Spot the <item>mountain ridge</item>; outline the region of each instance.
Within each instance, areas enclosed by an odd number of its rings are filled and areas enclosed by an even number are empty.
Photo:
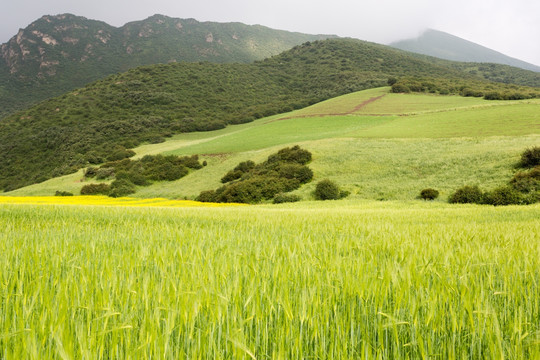
[[[540,66],[517,59],[481,45],[442,31],[431,29],[427,29],[417,37],[396,41],[389,44],[391,46],[403,50],[453,61],[483,63],[492,63],[512,66],[531,71],[540,72]]]
[[[46,15],[28,25],[0,47],[0,118],[15,110],[24,108],[38,101],[61,94],[111,74],[122,72],[134,67],[159,63],[208,61],[221,63],[234,62],[247,63],[274,55],[304,42],[335,37],[334,35],[313,35],[276,30],[259,25],[248,25],[237,23],[200,22],[194,19],[179,19],[157,14],[143,20],[129,22],[120,27],[114,27],[104,22],[70,14]]]

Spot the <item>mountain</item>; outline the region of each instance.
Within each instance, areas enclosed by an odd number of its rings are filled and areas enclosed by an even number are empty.
[[[157,15],[116,28],[100,21],[91,20],[70,14],[44,16],[18,32],[14,37],[0,47],[0,118],[12,112],[44,99],[55,96],[111,74],[125,71],[137,66],[161,63],[188,61],[192,62],[205,61],[222,63],[233,62],[247,63],[274,55],[305,42],[332,37],[328,35],[312,35],[276,30],[261,26],[250,26],[238,23],[199,22],[193,19],[180,19]]]
[[[399,41],[391,43],[390,46],[403,50],[454,61],[484,63],[491,63],[507,65],[520,68],[531,71],[540,72],[540,67],[508,56],[488,48],[441,31],[428,29],[418,37]]]
[[[230,124],[246,123],[255,119],[304,107],[336,96],[370,88],[385,86],[390,78],[412,77],[426,80],[422,83],[406,82],[411,91],[425,88],[436,93],[438,83],[444,83],[444,93],[455,93],[465,89],[475,95],[483,91],[508,90],[505,85],[483,81],[474,76],[461,71],[428,62],[402,51],[385,46],[352,39],[331,39],[322,41],[307,42],[275,56],[249,64],[187,63],[183,62],[139,67],[120,74],[116,74],[9,116],[0,121],[0,189],[7,191],[75,171],[79,168],[109,160],[115,160],[131,156],[130,149],[144,142],[159,142],[176,133],[221,129]],[[530,88],[522,92],[538,96],[538,89]],[[512,84],[512,92],[520,88]]]

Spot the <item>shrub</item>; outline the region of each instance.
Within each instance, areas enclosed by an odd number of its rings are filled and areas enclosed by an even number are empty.
[[[285,203],[292,202],[297,202],[301,200],[301,197],[297,195],[293,194],[279,193],[274,197],[273,202],[275,204]]]
[[[149,183],[146,177],[140,173],[132,171],[126,171],[122,170],[117,173],[115,177],[116,177],[116,180],[127,180],[136,185],[141,186],[145,186],[149,185]]]
[[[188,168],[196,170],[202,168],[203,166],[199,161],[198,155],[194,155],[190,156],[186,156],[177,158],[173,157],[167,157],[170,161],[178,165],[182,165]]]
[[[234,171],[248,172],[253,169],[254,169],[256,165],[253,161],[249,160],[248,161],[242,162],[237,165],[234,169]]]
[[[536,166],[536,167],[529,171],[521,171],[517,172],[511,180],[510,184],[515,189],[522,192],[532,192],[540,190],[540,166]]]
[[[340,198],[340,187],[329,179],[325,179],[318,182],[314,191],[314,195],[317,200],[336,200]]]
[[[296,179],[302,184],[309,182],[313,177],[313,171],[308,167],[303,165],[293,164],[284,164],[279,167],[278,172],[280,176],[289,179]]]
[[[529,168],[534,167],[540,165],[540,146],[535,146],[524,151],[521,156],[520,166],[525,168]]]
[[[103,167],[98,169],[97,168],[95,175],[96,179],[101,180],[111,178],[115,176],[115,168],[113,167]]]
[[[410,88],[403,84],[397,83],[396,83],[392,85],[391,90],[392,93],[409,93],[411,92]]]
[[[92,178],[96,176],[97,172],[98,169],[94,167],[87,167],[84,172],[84,176],[87,178]]]
[[[199,195],[195,200],[197,201],[204,202],[217,202],[216,196],[216,192],[213,190],[209,190],[205,191],[202,191]]]
[[[120,180],[116,180],[110,184],[110,190],[108,195],[111,197],[121,197],[126,196],[132,194],[136,192],[136,187],[133,183],[126,179],[122,179]]]
[[[73,193],[66,191],[56,191],[55,194],[55,196],[73,196]]]
[[[504,186],[495,189],[491,192],[487,192],[484,197],[484,203],[496,206],[511,205],[520,205],[530,203],[530,200],[518,191],[512,187],[508,186]]]
[[[182,165],[176,166],[169,162],[164,162],[159,164],[151,169],[147,174],[148,178],[152,180],[161,181],[173,181],[179,179],[188,174],[187,168]]]
[[[487,100],[502,100],[504,99],[503,95],[499,92],[495,91],[491,92],[489,92],[484,95],[484,99]]]
[[[110,186],[109,185],[104,183],[99,183],[101,184],[89,184],[82,187],[80,193],[82,195],[97,195],[99,194],[104,195],[108,195],[108,194],[110,190]]]
[[[467,185],[460,188],[455,192],[451,194],[448,200],[449,203],[476,203],[478,204],[483,202],[483,193],[478,186],[469,186]]]
[[[226,175],[221,178],[221,183],[227,183],[241,178],[244,173],[242,171],[238,170],[230,170]]]
[[[297,163],[303,165],[307,164],[312,159],[312,155],[309,151],[302,149],[297,145],[296,145],[291,148],[286,148],[279,150],[277,154],[272,155],[269,157],[267,162],[270,163],[280,161]]]
[[[436,190],[431,188],[425,188],[427,189],[423,189],[420,193],[420,198],[424,200],[433,200],[439,197],[439,191]]]
[[[107,157],[107,161],[115,161],[120,160],[131,157],[135,155],[135,151],[123,148],[120,148],[115,150],[108,156]]]

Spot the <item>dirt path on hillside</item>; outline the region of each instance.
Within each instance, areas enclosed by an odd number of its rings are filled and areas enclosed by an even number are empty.
[[[355,113],[359,111],[366,106],[386,96],[385,94],[379,96],[371,98],[361,103],[355,107],[351,111],[340,113],[333,113],[313,114],[301,115],[284,117],[268,121],[267,123],[284,120],[300,118],[316,117],[335,116],[341,116],[350,115]],[[368,115],[370,114],[365,114]]]

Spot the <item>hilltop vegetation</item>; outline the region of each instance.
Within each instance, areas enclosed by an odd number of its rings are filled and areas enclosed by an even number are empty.
[[[207,61],[222,63],[248,63],[277,54],[303,42],[332,37],[327,35],[312,35],[276,30],[261,26],[250,26],[238,23],[199,22],[193,19],[180,19],[157,15],[116,28],[105,23],[69,14],[44,16],[23,29],[7,43],[1,46],[0,57],[0,118],[44,99],[56,96],[111,74],[126,71],[137,66],[161,63]]]

